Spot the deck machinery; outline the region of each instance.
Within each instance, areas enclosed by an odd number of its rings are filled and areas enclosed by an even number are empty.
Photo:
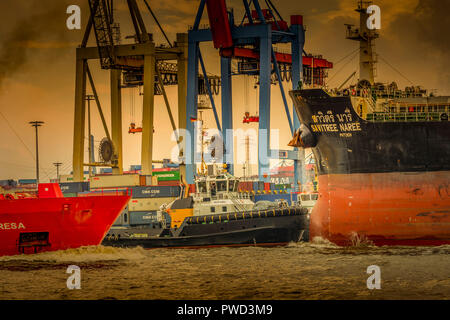
[[[196,134],[195,125],[198,109],[197,104],[199,69],[200,64],[203,77],[207,78],[205,67],[199,45],[203,42],[213,42],[215,48],[219,50],[221,74],[221,97],[222,119],[220,124],[211,91],[208,87],[218,131],[221,132],[224,145],[224,157],[215,160],[220,163],[228,163],[232,175],[234,170],[233,163],[233,135],[227,131],[233,129],[232,112],[232,75],[252,74],[258,77],[259,89],[259,115],[258,146],[259,164],[258,172],[260,180],[268,180],[270,158],[279,158],[279,150],[270,150],[270,107],[271,86],[274,81],[278,82],[288,123],[292,134],[299,126],[299,121],[294,111],[291,117],[282,81],[290,81],[293,90],[303,85],[323,86],[327,69],[332,68],[332,64],[320,56],[302,55],[304,51],[304,28],[301,14],[290,16],[290,26],[281,16],[270,0],[264,0],[268,8],[262,9],[258,0],[243,0],[245,15],[240,24],[236,24],[233,11],[228,11],[225,0],[201,0],[193,27],[188,33],[188,73],[186,122],[192,148],[186,148],[186,178],[188,183],[193,183],[197,163],[200,158],[200,150],[195,149]],[[282,152],[295,162],[295,184],[303,182],[302,173],[303,151],[295,149]],[[273,44],[290,44],[291,54],[274,51]],[[206,6],[210,26],[202,29],[199,24]],[[238,69],[232,71],[232,59],[238,61]]]

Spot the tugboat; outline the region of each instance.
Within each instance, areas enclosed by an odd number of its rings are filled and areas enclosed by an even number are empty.
[[[450,113],[450,96],[435,96],[418,87],[408,87],[404,90],[399,90],[394,82],[388,85],[374,82],[374,64],[373,41],[378,35],[375,30],[370,30],[366,27],[368,2],[360,1],[356,11],[360,12],[360,30],[348,26],[347,39],[360,41],[360,78],[357,85],[340,91],[328,92],[322,89],[299,89],[290,92],[301,124],[289,146],[312,148],[316,162],[319,184],[319,198],[311,213],[311,238],[319,236],[341,245],[350,245],[361,240],[366,240],[376,245],[441,245],[450,243],[450,124],[448,120]]]
[[[64,197],[57,182],[47,184],[39,184],[37,196],[22,197],[24,195],[0,194],[0,256],[37,253],[47,251],[63,250],[82,246],[99,245],[110,227],[127,204],[130,198],[128,195],[122,195],[79,197]]]
[[[120,247],[128,247],[141,246],[145,248],[172,247],[188,247],[239,246],[253,245],[260,246],[277,246],[308,239],[309,218],[307,209],[299,206],[289,206],[285,203],[254,203],[247,194],[238,193],[239,179],[224,171],[214,175],[199,176],[195,182],[196,191],[188,195],[188,189],[186,184],[182,197],[163,207],[159,213],[160,223],[159,228],[149,227],[134,228],[112,227],[102,244],[104,245]]]

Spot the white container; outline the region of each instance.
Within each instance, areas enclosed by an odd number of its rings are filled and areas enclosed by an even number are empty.
[[[130,174],[128,175],[115,175],[95,176],[91,177],[90,186],[92,188],[108,188],[121,187],[125,187],[140,186],[139,174]]]
[[[168,198],[139,198],[131,199],[129,202],[129,211],[158,211],[162,204],[169,203],[176,199],[175,197],[170,197]]]

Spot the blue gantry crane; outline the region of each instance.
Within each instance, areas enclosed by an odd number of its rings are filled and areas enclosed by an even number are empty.
[[[293,89],[303,84],[323,86],[327,68],[333,67],[331,63],[319,56],[303,55],[304,51],[305,32],[302,15],[291,15],[289,24],[283,19],[271,0],[264,0],[266,7],[262,8],[259,0],[242,0],[245,13],[240,23],[236,24],[233,10],[227,10],[226,0],[201,0],[193,27],[188,33],[188,72],[186,116],[188,139],[185,148],[186,179],[189,184],[193,183],[200,151],[196,149],[196,137],[195,122],[197,115],[199,65],[206,84],[208,78],[199,44],[203,42],[213,42],[215,48],[219,50],[221,75],[221,104],[222,118],[220,122],[211,89],[207,86],[217,127],[222,134],[225,152],[222,162],[229,164],[229,172],[234,173],[233,156],[233,135],[227,131],[233,129],[232,112],[232,75],[246,74],[255,75],[259,78],[259,119],[255,118],[259,123],[258,138],[258,179],[267,181],[269,173],[269,158],[285,158],[294,160],[294,183],[303,181],[302,164],[304,157],[304,150],[270,150],[270,109],[271,88],[273,77],[278,82],[289,127],[292,135],[299,126],[299,121],[294,111],[291,117],[288,103],[283,86],[283,80],[289,80]],[[281,43],[290,44],[291,54],[277,52],[272,45]],[[200,22],[206,7],[209,20],[209,27],[200,28]],[[231,64],[233,59],[238,60],[238,70],[232,72]]]

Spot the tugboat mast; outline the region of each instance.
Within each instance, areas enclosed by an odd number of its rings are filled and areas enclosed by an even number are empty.
[[[375,65],[376,63],[376,57],[374,45],[375,45],[374,40],[379,37],[379,33],[374,29],[368,29],[367,23],[369,16],[367,9],[372,3],[372,1],[358,1],[358,8],[354,10],[360,13],[360,24],[359,28],[356,28],[352,25],[346,23],[347,31],[346,38],[352,40],[359,41],[360,48],[359,69],[359,83],[361,84],[369,82],[371,86],[374,84],[374,79],[376,71]]]

